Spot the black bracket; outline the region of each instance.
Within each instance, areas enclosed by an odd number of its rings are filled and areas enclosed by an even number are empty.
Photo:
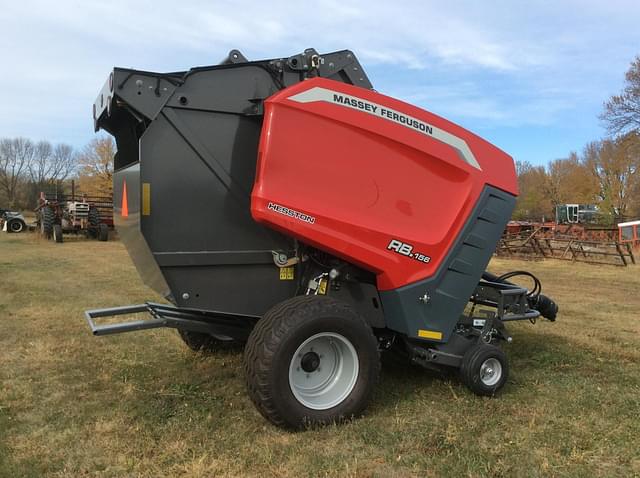
[[[183,309],[168,305],[148,302],[143,304],[85,311],[85,317],[94,335],[98,336],[165,327],[180,329],[209,334],[214,336],[234,339],[243,341],[247,339],[253,327],[259,318],[248,316],[217,312]],[[96,319],[126,315],[133,315],[142,313],[148,314],[150,318],[139,320],[130,320],[117,323],[97,324]]]
[[[495,316],[503,322],[521,320],[534,320],[540,316],[540,312],[536,310],[530,309],[527,297],[527,289],[510,284],[486,281],[482,280],[479,284],[470,300],[473,304],[477,304],[496,308]]]
[[[249,61],[240,51],[236,49],[232,49],[227,56],[220,64],[231,64],[246,63]]]

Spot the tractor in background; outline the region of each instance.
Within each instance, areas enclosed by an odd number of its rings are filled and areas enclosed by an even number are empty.
[[[63,234],[84,234],[88,237],[97,239],[101,241],[107,241],[109,237],[109,226],[113,224],[112,219],[112,201],[105,198],[90,198],[86,196],[76,197],[75,190],[70,197],[56,193],[52,195],[41,192],[36,209],[37,227],[43,237],[53,240],[58,243],[63,242]]]

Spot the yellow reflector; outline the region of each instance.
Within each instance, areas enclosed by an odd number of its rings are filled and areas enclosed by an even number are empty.
[[[151,206],[150,201],[151,203],[150,196],[150,183],[142,183],[142,215],[146,216],[150,215]]]
[[[318,294],[322,295],[326,295],[327,286],[328,282],[326,279],[321,279],[318,285]]]
[[[294,267],[283,267],[279,269],[279,276],[280,280],[293,280],[294,278]]]
[[[424,330],[420,329],[419,331],[418,329],[418,336],[422,338],[432,339],[437,340],[441,340],[442,338],[442,333],[437,331]]]

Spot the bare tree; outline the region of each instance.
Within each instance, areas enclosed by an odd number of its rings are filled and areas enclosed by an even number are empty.
[[[0,186],[6,195],[11,208],[15,205],[18,190],[20,183],[24,180],[24,176],[29,169],[34,159],[35,149],[33,142],[24,138],[17,138],[13,139],[4,139],[0,140]]]
[[[58,181],[63,181],[74,172],[76,164],[76,158],[73,150],[71,146],[64,144],[59,144],[54,147],[47,141],[41,141],[35,145],[34,158],[29,167],[29,173],[31,181],[37,185],[42,185],[48,183],[54,183]]]
[[[54,147],[52,158],[52,166],[50,176],[53,179],[62,181],[66,179],[75,172],[78,160],[77,154],[75,152],[72,147],[66,144],[59,144]]]
[[[40,184],[45,183],[48,176],[51,153],[52,153],[52,147],[50,143],[46,141],[41,141],[34,145],[34,154],[32,162],[29,164],[28,168],[30,179],[33,183]]]
[[[625,76],[625,85],[623,91],[618,95],[613,96],[605,103],[603,113],[599,116],[606,124],[610,132],[615,135],[624,134],[633,131],[640,131],[640,56],[636,56]]]

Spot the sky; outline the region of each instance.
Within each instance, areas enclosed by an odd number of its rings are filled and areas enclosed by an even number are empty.
[[[161,72],[219,63],[233,47],[241,50],[248,59],[287,57],[312,47],[322,53],[348,48],[355,52],[377,91],[414,104],[457,123],[497,145],[517,159],[540,165],[582,149],[587,142],[605,137],[606,131],[598,118],[604,101],[622,89],[627,68],[640,49],[640,1],[634,0],[478,1],[302,1],[145,0],[127,1],[4,1],[0,9],[0,137],[23,137],[67,143],[79,149],[94,137],[91,106],[114,65]]]

